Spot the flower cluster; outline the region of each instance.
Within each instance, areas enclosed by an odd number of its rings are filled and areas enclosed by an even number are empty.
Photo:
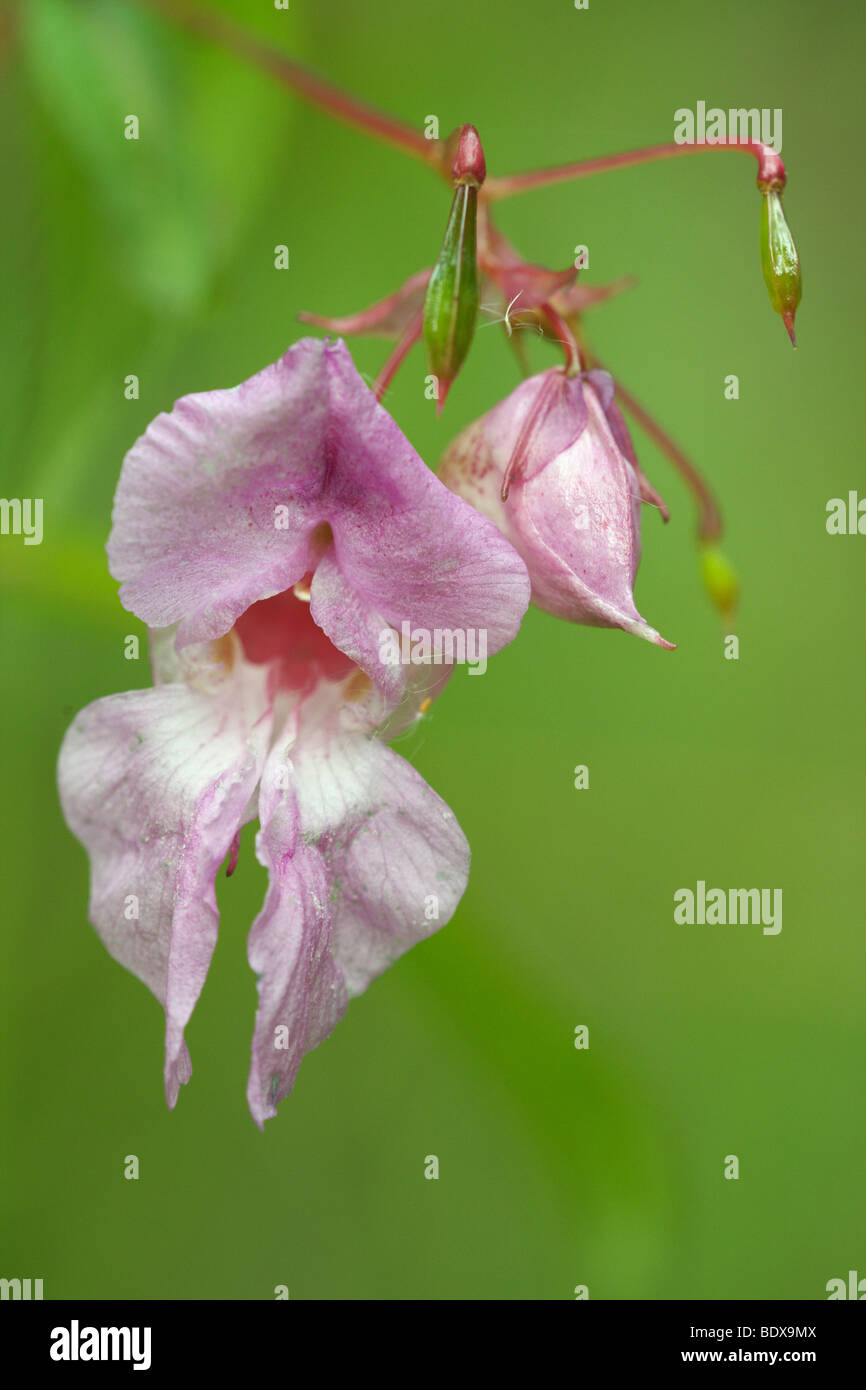
[[[641,552],[641,507],[668,510],[640,467],[619,403],[660,443],[698,498],[703,580],[719,609],[731,612],[737,583],[718,546],[722,523],[712,495],[695,468],[589,352],[582,325],[583,311],[623,287],[578,285],[578,268],[552,269],[527,262],[492,224],[492,204],[510,194],[619,165],[686,152],[678,145],[501,179],[489,179],[478,132],[468,125],[433,143],[344,95],[287,60],[272,64],[256,45],[238,45],[319,104],[433,165],[452,185],[452,205],[437,262],[371,308],[345,318],[302,315],[332,337],[299,341],[279,360],[236,388],[186,396],[155,419],[126,457],[118,486],[108,553],[123,604],[149,628],[154,686],[97,700],[77,716],[60,749],[59,786],[65,816],[91,860],[90,917],[109,951],[148,986],[166,1010],[165,1089],[170,1107],[192,1072],[184,1032],[207,975],[217,935],[216,873],[236,866],[242,827],[257,821],[256,853],[269,878],[265,902],[249,933],[248,958],[259,983],[247,1101],[260,1127],[292,1088],[302,1058],[331,1032],[347,1007],[394,959],[451,919],[467,883],[470,849],[450,809],[388,742],[422,717],[467,649],[477,669],[516,636],[529,602],[572,623],[617,628],[672,648],[636,609],[632,593]],[[380,402],[394,374],[422,337],[440,411],[471,347],[481,296],[497,300],[507,337],[526,367],[515,328],[530,327],[564,351],[564,362],[527,379],[450,443],[438,477],[428,469]],[[759,163],[762,265],[772,303],[792,337],[800,289],[798,257],[780,205],[785,169],[769,146],[745,142]],[[376,333],[397,340],[372,390],[361,380],[341,336]]]

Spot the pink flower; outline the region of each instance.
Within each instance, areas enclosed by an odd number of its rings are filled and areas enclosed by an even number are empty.
[[[305,340],[238,388],[188,396],[154,420],[126,457],[116,496],[108,557],[125,605],[150,627],[155,687],[101,698],[81,712],[65,737],[58,766],[63,812],[91,858],[91,919],[110,953],[148,985],[166,1012],[165,1086],[169,1107],[192,1072],[183,1032],[204,983],[217,936],[214,876],[229,853],[233,869],[241,826],[258,818],[257,857],[270,873],[266,901],[249,934],[248,954],[260,991],[247,1095],[252,1115],[260,1127],[291,1089],[302,1057],[330,1033],[353,998],[405,950],[450,920],[466,884],[470,851],[452,813],[412,767],[382,742],[410,724],[446,681],[451,667],[387,665],[380,660],[380,634],[390,626],[484,631],[490,652],[514,637],[530,597],[526,567],[493,526],[441,486],[360,378],[344,344]]]
[[[532,603],[550,613],[582,624],[620,628],[668,648],[672,646],[644,621],[634,605],[632,590],[640,555],[640,498],[664,506],[640,471],[625,423],[614,401],[614,383],[605,371],[593,371],[570,377],[557,367],[524,380],[507,398],[457,436],[445,454],[439,477],[494,522],[525,560],[532,582]]]

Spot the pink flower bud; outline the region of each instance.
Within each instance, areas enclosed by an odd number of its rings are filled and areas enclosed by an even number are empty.
[[[501,403],[462,432],[448,448],[439,474],[443,482],[494,522],[526,562],[532,585],[532,601],[541,609],[568,620],[592,626],[618,627],[667,648],[673,647],[642,619],[634,604],[632,588],[640,556],[640,496],[648,493],[633,465],[634,453],[628,432],[614,399],[614,384],[607,372],[595,371],[570,377],[557,367],[527,379]]]
[[[465,124],[456,133],[456,151],[451,170],[455,185],[466,183],[479,188],[486,178],[486,165],[480,138],[474,126]]]

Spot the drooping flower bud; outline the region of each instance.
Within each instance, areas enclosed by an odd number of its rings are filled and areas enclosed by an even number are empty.
[[[801,283],[798,253],[782,208],[781,189],[770,183],[765,186],[759,182],[762,194],[761,233],[761,253],[763,273],[772,306],[781,316],[793,344],[795,347],[794,316],[801,297]]]
[[[424,306],[423,328],[430,370],[438,382],[438,408],[440,412],[450,386],[463,364],[473,338],[479,303],[476,231],[477,193],[486,173],[484,158],[478,134],[472,126],[464,126],[459,133],[452,170],[455,192],[440,254],[429,281]]]
[[[592,626],[617,627],[668,648],[672,646],[644,621],[634,605],[632,588],[640,556],[641,485],[627,455],[632,449],[625,424],[614,402],[614,384],[607,372],[594,371],[570,378],[556,367],[528,379],[490,412],[464,430],[447,449],[440,472],[441,480],[495,522],[526,563],[532,584],[532,601],[537,607],[568,620]]]
[[[700,551],[700,567],[704,587],[711,600],[723,618],[728,619],[732,617],[736,608],[740,588],[739,579],[723,552],[716,544],[707,542],[702,545]]]

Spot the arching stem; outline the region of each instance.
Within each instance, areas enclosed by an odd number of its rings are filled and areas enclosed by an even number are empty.
[[[381,401],[392,380],[408,353],[421,336],[423,320],[423,309],[419,309],[408,322],[396,344],[380,371],[373,385],[373,390],[377,400]]]
[[[645,409],[621,384],[618,378],[614,377],[617,396],[626,410],[669,459],[686,482],[695,497],[698,509],[698,539],[703,542],[716,541],[722,536],[724,529],[722,514],[714,495],[705,479],[684,453]],[[607,370],[593,354],[590,358],[591,366]]]
[[[686,144],[668,143],[591,159],[556,167],[509,176],[488,178],[484,190],[485,201],[492,201],[539,188],[612,170],[658,160],[721,150],[737,150],[753,155],[758,161],[758,181],[780,189],[785,186],[786,176],[783,162],[771,147],[759,142],[722,139],[712,144]]]
[[[360,129],[382,142],[391,144],[445,174],[446,149],[444,140],[427,140],[422,133],[348,94],[313,71],[271,47],[221,15],[184,0],[139,0],[142,4],[189,31],[209,39],[268,72],[310,103],[321,108],[335,118]]]

